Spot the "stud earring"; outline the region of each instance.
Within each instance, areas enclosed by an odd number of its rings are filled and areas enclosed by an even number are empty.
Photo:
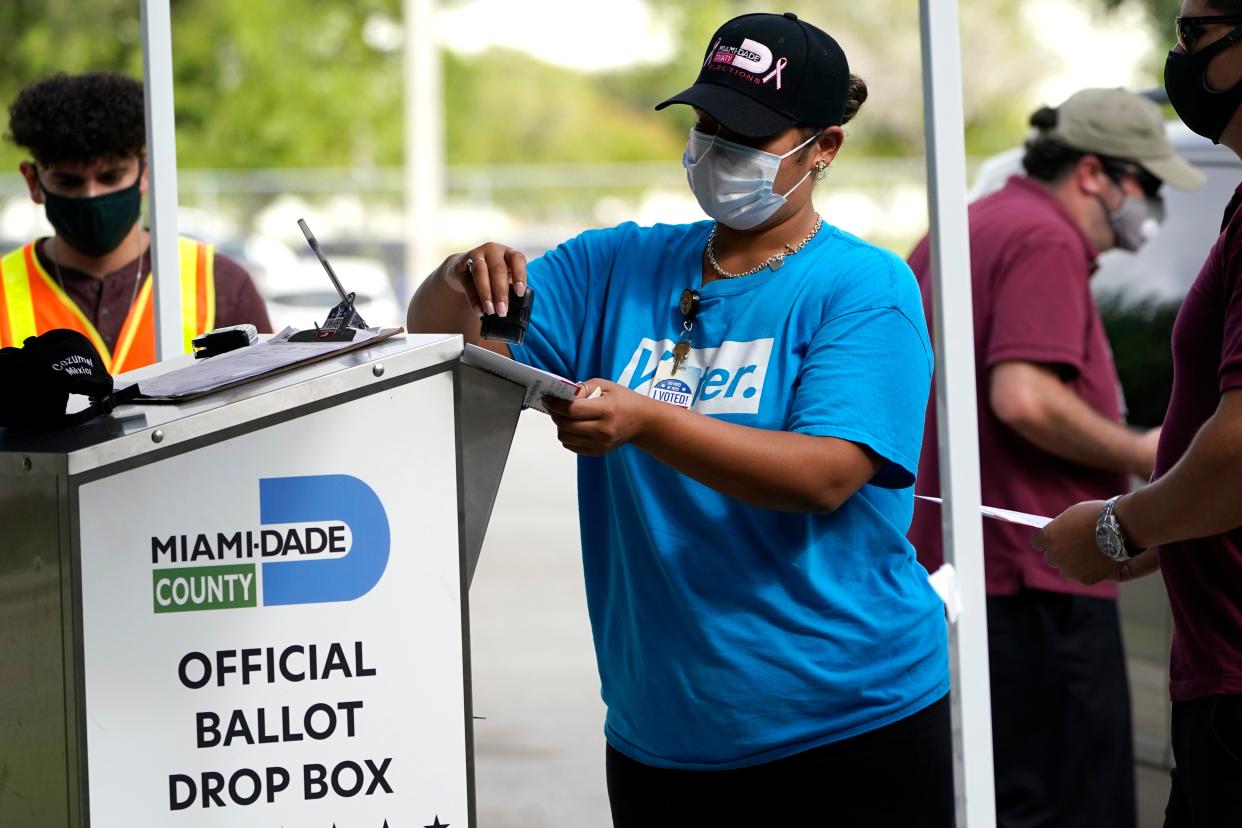
[[[816,162],[815,166],[816,176],[816,180],[821,180],[825,177],[825,172],[828,166],[826,162],[821,159]]]

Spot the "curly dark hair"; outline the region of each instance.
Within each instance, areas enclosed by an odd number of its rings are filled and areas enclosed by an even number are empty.
[[[849,77],[849,85],[845,109],[844,108],[842,125],[846,124],[858,113],[868,96],[868,89],[866,84],[860,76],[851,73]]]
[[[97,71],[79,75],[55,74],[35,82],[22,89],[9,107],[9,129],[6,139],[30,152],[37,163],[44,166],[62,162],[89,163],[98,159],[124,157],[140,154],[145,146],[145,120],[142,83],[132,78],[112,72]]]

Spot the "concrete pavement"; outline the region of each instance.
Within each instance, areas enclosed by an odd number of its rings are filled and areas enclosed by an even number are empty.
[[[475,721],[476,794],[478,821],[481,828],[603,827],[611,825],[604,779],[603,708],[585,604],[577,515],[575,456],[559,446],[549,417],[529,410],[522,414],[470,594],[472,655],[475,714],[487,719]]]

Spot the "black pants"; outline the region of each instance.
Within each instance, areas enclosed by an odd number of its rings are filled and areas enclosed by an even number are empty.
[[[987,597],[997,828],[1134,828],[1136,818],[1130,703],[1117,608],[1113,601],[1030,589],[1015,596]]]
[[[1219,695],[1186,702],[1174,702],[1172,706],[1172,742],[1175,764],[1172,774],[1172,785],[1164,824],[1165,828],[1235,828],[1242,824],[1242,695]]]
[[[765,764],[733,770],[705,771],[660,769],[634,761],[608,746],[606,760],[608,789],[615,828],[750,828],[754,826],[783,826],[813,828],[873,826],[887,828],[949,828],[954,822],[950,705],[947,696],[914,715],[877,730]]]

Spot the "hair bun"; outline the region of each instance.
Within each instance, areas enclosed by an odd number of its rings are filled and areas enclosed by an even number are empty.
[[[1031,126],[1041,130],[1048,130],[1054,128],[1058,122],[1058,110],[1045,106],[1034,112],[1031,116],[1029,122]]]

